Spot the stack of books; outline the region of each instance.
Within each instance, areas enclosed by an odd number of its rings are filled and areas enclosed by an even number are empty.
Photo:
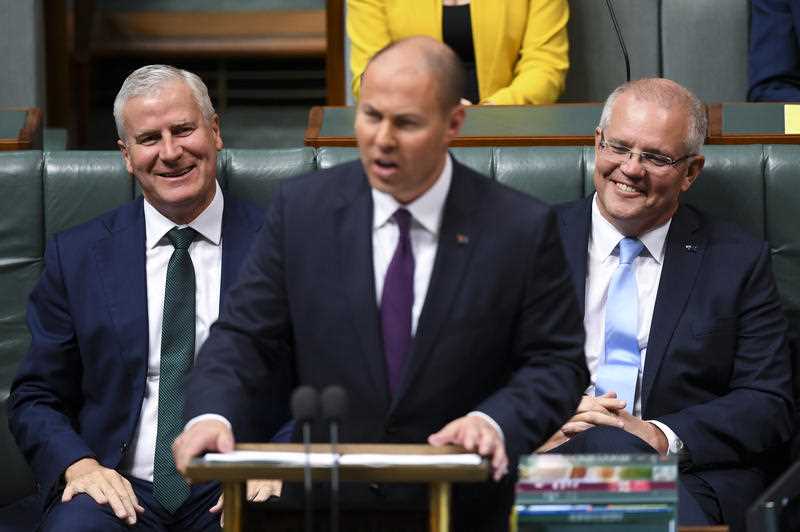
[[[517,530],[527,532],[558,532],[588,530],[597,531],[662,532],[675,530],[677,510],[677,485],[678,473],[676,460],[655,455],[567,455],[544,454],[525,456],[520,460],[515,509]]]

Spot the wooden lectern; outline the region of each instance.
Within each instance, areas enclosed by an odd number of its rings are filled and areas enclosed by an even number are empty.
[[[405,483],[428,483],[430,487],[429,506],[429,530],[437,532],[448,532],[450,525],[450,491],[452,482],[483,482],[489,477],[489,464],[485,459],[474,465],[454,464],[405,464],[401,465],[355,464],[340,464],[340,477],[341,481]],[[245,488],[247,479],[278,479],[286,481],[303,481],[304,464],[282,464],[251,462],[210,462],[203,459],[195,459],[187,469],[187,476],[193,481],[220,481],[223,487],[224,501],[224,532],[240,532],[243,525],[243,499],[246,494]],[[465,454],[461,447],[399,444],[339,444],[336,449],[341,458],[348,454],[401,455],[432,455]],[[236,451],[303,452],[302,444],[241,444],[236,446]],[[330,466],[319,467],[313,466],[312,477],[315,481],[328,481],[330,477]],[[332,447],[328,444],[312,444],[312,453],[330,453]]]

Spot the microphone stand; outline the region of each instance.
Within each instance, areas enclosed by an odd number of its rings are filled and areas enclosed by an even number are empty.
[[[291,408],[294,419],[301,423],[305,457],[304,472],[304,489],[305,493],[304,524],[304,532],[313,532],[313,523],[312,476],[310,456],[311,450],[311,423],[318,417],[319,409],[319,395],[315,389],[309,386],[301,386],[294,391],[291,398]]]

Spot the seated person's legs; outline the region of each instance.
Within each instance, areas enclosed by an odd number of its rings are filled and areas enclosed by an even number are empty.
[[[608,426],[596,426],[574,435],[564,443],[550,450],[549,452],[561,454],[621,453],[656,453],[655,449],[638,437],[622,429]]]
[[[72,531],[89,532],[124,531],[128,530],[128,526],[116,516],[109,505],[100,505],[87,494],[77,494],[70,502],[63,503],[59,500],[52,503],[43,519],[41,528],[42,532],[58,532],[68,530]]]

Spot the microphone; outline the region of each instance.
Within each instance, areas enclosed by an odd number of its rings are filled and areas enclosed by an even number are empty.
[[[615,31],[624,57],[626,68],[626,78],[629,83],[631,79],[630,62],[627,49],[623,38],[622,33],[615,14],[611,0],[606,0],[606,3],[612,22]]]
[[[309,386],[299,386],[293,393],[291,399],[291,407],[292,415],[296,422],[301,423],[304,448],[306,458],[304,468],[305,512],[304,528],[306,532],[313,532],[313,524],[312,480],[310,459],[311,425],[319,416],[319,395],[315,389]]]
[[[330,532],[339,532],[339,456],[337,450],[339,425],[347,410],[347,393],[341,386],[328,386],[323,391],[321,395],[322,413],[323,419],[329,423],[332,460],[331,472],[330,513]]]

